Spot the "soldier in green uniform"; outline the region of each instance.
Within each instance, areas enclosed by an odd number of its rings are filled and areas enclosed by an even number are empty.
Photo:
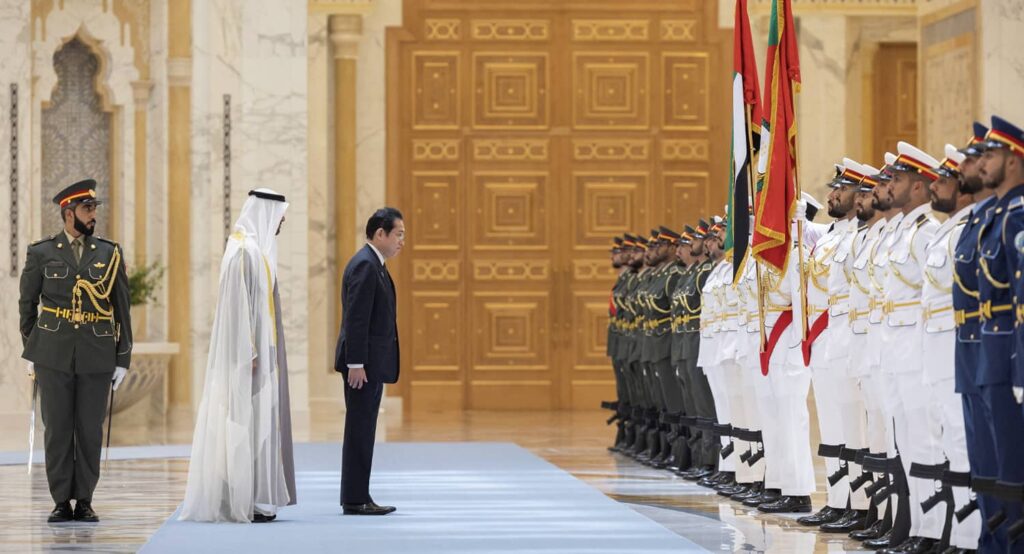
[[[116,243],[92,236],[96,219],[96,181],[86,180],[71,185],[54,197],[53,202],[59,206],[64,228],[60,232],[30,245],[20,284],[20,328],[24,347],[23,358],[29,361],[29,371],[34,377],[40,395],[42,420],[45,426],[44,440],[46,470],[50,493],[56,505],[49,517],[49,522],[81,521],[95,523],[98,519],[90,504],[99,477],[104,418],[111,389],[118,386],[130,366],[132,339],[129,309],[130,297],[122,250]],[[71,499],[77,502],[72,512]]]
[[[676,241],[675,255],[679,268],[679,278],[671,297],[671,328],[672,334],[670,360],[675,378],[679,383],[683,393],[683,407],[678,416],[673,418],[673,452],[677,460],[683,461],[675,471],[680,472],[691,470],[700,453],[691,448],[691,442],[694,432],[693,407],[688,400],[689,393],[686,389],[679,369],[684,361],[683,355],[684,347],[682,323],[686,315],[681,292],[685,283],[691,281],[693,273],[696,267],[690,250],[694,229],[687,225]]]
[[[652,411],[648,438],[650,450],[640,459],[657,468],[669,467],[678,462],[671,459],[668,422],[672,419],[671,414],[679,414],[682,410],[682,393],[670,362],[671,344],[671,295],[679,276],[679,270],[674,254],[674,244],[679,235],[670,229],[662,227],[651,232],[653,245],[647,252],[648,263],[653,269],[643,291],[643,303],[646,314],[641,358],[645,365],[645,374],[650,394]],[[687,464],[689,460],[680,461]]]
[[[700,319],[702,290],[714,264],[707,256],[704,246],[708,225],[702,221],[695,230],[689,226],[679,242],[678,256],[689,264],[689,268],[679,280],[673,292],[673,366],[683,392],[684,416],[680,421],[688,430],[687,442],[691,455],[690,468],[685,468],[679,474],[695,481],[714,473],[720,450],[720,440],[708,430],[716,420],[714,405],[707,379],[697,364],[700,341]]]
[[[624,305],[626,309],[624,339],[626,343],[623,354],[625,371],[635,398],[632,409],[631,425],[632,439],[626,453],[635,456],[644,452],[649,448],[648,435],[650,424],[650,410],[652,406],[647,384],[645,380],[641,360],[643,332],[646,314],[642,307],[642,293],[652,272],[651,266],[646,263],[646,253],[649,247],[646,239],[639,235],[635,238],[637,247],[631,260],[634,270],[634,275],[627,284],[624,296]]]
[[[617,421],[616,439],[609,450],[617,451],[625,445],[625,416],[630,406],[627,389],[627,384],[620,358],[618,353],[621,333],[620,313],[622,309],[620,303],[620,292],[629,276],[629,266],[624,262],[627,254],[624,250],[625,239],[621,237],[614,237],[611,252],[611,263],[613,268],[617,273],[617,279],[612,289],[609,301],[609,320],[606,347],[606,353],[612,363],[616,386],[616,401],[602,403],[603,408],[614,410],[615,414],[609,420],[609,424]]]

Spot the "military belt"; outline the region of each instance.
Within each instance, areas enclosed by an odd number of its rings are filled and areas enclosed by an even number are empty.
[[[59,308],[43,307],[42,311],[52,313],[59,318],[64,319],[73,323],[80,324],[84,323],[89,324],[96,323],[102,321],[112,321],[112,317],[89,312],[76,312],[67,308]]]
[[[828,299],[828,306],[831,307],[836,305],[841,302],[849,299],[849,294],[843,294],[841,295],[830,295]]]
[[[966,310],[954,310],[954,320],[957,326],[961,326],[965,324],[969,320],[978,318],[980,315],[980,310],[976,311],[967,312]]]
[[[923,320],[926,322],[939,314],[943,314],[952,310],[953,309],[951,305],[936,308],[924,307],[923,310]]]
[[[981,303],[980,308],[980,315],[981,319],[986,320],[992,319],[994,314],[1013,310],[1012,304],[993,305],[991,301],[986,301]]]
[[[869,315],[870,310],[858,310],[851,308],[848,314],[849,322],[851,323],[855,322],[860,319]]]
[[[887,301],[881,304],[883,314],[891,314],[900,309],[916,307],[920,305],[920,301],[915,300],[913,301],[897,302],[891,301]]]

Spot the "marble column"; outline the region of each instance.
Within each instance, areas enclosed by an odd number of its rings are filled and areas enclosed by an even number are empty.
[[[134,192],[135,196],[135,222],[134,227],[135,249],[131,256],[133,260],[130,265],[136,267],[146,266],[148,257],[147,248],[148,205],[147,198],[147,164],[148,150],[147,131],[149,99],[153,85],[152,81],[140,80],[132,83],[134,96],[135,172]],[[147,311],[145,307],[139,306],[132,310],[133,339],[138,343],[147,340]]]
[[[1024,125],[1024,104],[1021,100],[1021,92],[1024,88],[1024,3],[1018,0],[986,0],[978,3],[981,14],[981,68],[978,77],[982,84],[980,113],[978,119],[984,120],[993,114],[999,115],[1018,125]]]
[[[345,14],[330,16],[330,35],[334,64],[334,81],[335,195],[335,218],[338,222],[336,259],[341,268],[354,252],[357,238],[354,227],[345,223],[355,221],[356,205],[356,173],[357,169],[356,152],[357,74],[357,66],[359,42],[362,34],[362,14]],[[340,317],[340,304],[335,315]]]
[[[167,259],[176,263],[168,263],[167,271],[168,287],[168,339],[180,346],[179,354],[174,356],[170,365],[169,397],[171,405],[191,407],[192,400],[191,314],[192,301],[190,273],[191,241],[191,227],[188,223],[191,218],[191,97],[192,65],[191,0],[181,0],[168,3],[168,129],[167,216],[169,222],[176,222],[174,235],[168,239]]]

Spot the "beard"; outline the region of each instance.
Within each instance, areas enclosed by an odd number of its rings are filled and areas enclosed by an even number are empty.
[[[872,205],[873,208],[878,211],[886,211],[892,208],[892,202],[889,197],[883,198],[880,196],[877,195],[873,196]]]
[[[995,189],[1001,184],[1005,177],[1005,164],[1000,164],[998,168],[991,172],[986,172],[986,175],[982,176],[982,182],[984,187],[991,189]]]
[[[961,178],[960,191],[966,194],[974,194],[979,192],[984,189],[984,185],[979,175],[977,174],[970,177],[964,176]]]
[[[92,236],[94,232],[95,228],[95,222],[92,222],[91,225],[84,222],[79,219],[76,214],[73,214],[74,220],[74,229],[80,233],[86,236]]]
[[[941,198],[932,193],[931,198],[931,206],[933,210],[943,213],[950,214],[955,210],[956,205],[956,201],[955,197],[945,198]]]
[[[858,221],[865,222],[871,220],[875,214],[875,209],[873,205],[865,206],[859,203],[856,210],[856,214]]]

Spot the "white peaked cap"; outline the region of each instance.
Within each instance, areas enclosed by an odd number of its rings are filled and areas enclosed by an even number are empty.
[[[957,166],[963,163],[967,156],[964,153],[960,152],[958,148],[950,144],[945,144],[945,155],[946,159],[952,161]]]
[[[908,161],[915,162],[927,168],[934,168],[939,166],[939,161],[915,146],[906,142],[900,141],[897,146],[899,156],[897,162]]]

